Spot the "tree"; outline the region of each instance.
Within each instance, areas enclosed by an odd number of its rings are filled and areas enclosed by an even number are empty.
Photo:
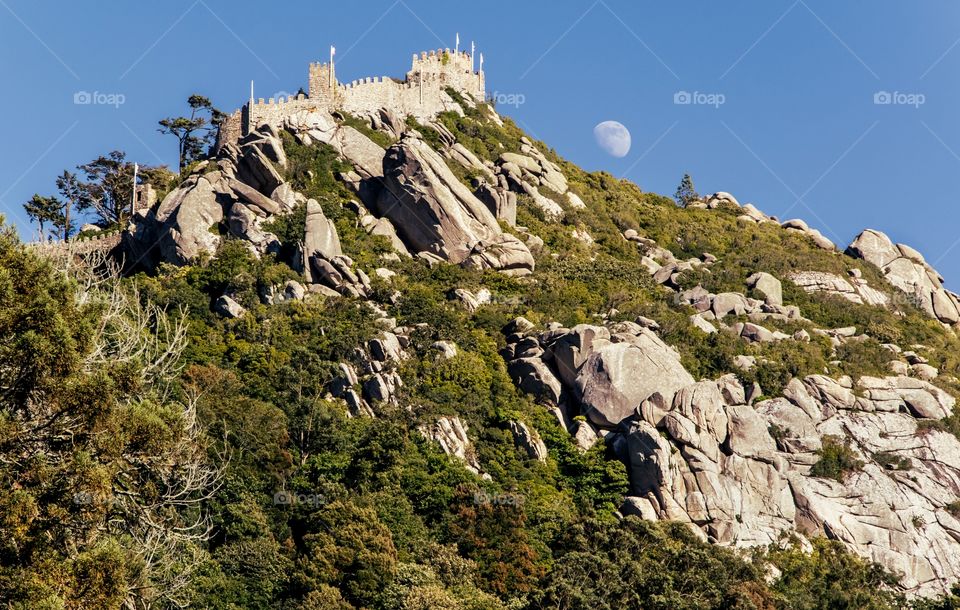
[[[58,191],[63,199],[63,214],[62,239],[68,239],[73,229],[70,218],[72,209],[79,207],[84,199],[84,189],[82,184],[74,173],[65,170],[56,180],[56,184]]]
[[[25,211],[29,218],[38,225],[41,239],[47,238],[45,231],[45,224],[48,223],[55,227],[63,225],[62,203],[55,197],[45,197],[35,193],[32,198],[23,205]]]
[[[185,608],[193,573],[204,563],[211,524],[205,507],[219,484],[220,470],[212,465],[207,436],[196,420],[196,401],[184,393],[183,401],[171,399],[177,379],[179,357],[185,347],[186,327],[146,300],[135,289],[122,284],[117,269],[102,256],[83,257],[66,249],[47,254],[20,245],[14,232],[0,224],[0,408],[0,599],[13,608]]]
[[[81,210],[92,210],[103,223],[110,224],[120,222],[129,208],[133,189],[134,164],[126,160],[126,154],[122,151],[112,151],[106,156],[101,156],[91,162],[77,167],[85,174],[86,181],[78,183],[78,192],[82,195],[77,207]]]
[[[160,120],[160,133],[172,135],[178,139],[179,161],[180,172],[192,162],[202,157],[206,149],[214,142],[218,128],[225,118],[225,114],[214,107],[209,99],[203,96],[192,94],[187,101],[191,111],[189,117],[171,117]]]
[[[679,186],[678,187],[674,197],[680,207],[687,207],[691,203],[700,199],[700,195],[696,191],[691,176],[685,173]]]

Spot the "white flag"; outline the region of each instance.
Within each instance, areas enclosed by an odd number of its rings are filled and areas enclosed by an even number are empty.
[[[456,33],[456,49],[458,50],[460,42],[459,33]]]
[[[334,56],[336,51],[335,46],[331,45],[330,50],[330,52],[331,60]]]

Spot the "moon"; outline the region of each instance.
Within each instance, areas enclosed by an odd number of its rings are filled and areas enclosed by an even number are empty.
[[[594,133],[595,138],[599,147],[613,157],[621,158],[627,155],[631,147],[631,135],[628,129],[622,124],[616,121],[603,121],[594,127]]]

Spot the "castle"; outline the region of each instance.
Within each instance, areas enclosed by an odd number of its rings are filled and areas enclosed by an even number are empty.
[[[369,114],[386,107],[401,117],[412,116],[419,120],[429,120],[446,109],[449,98],[444,90],[449,87],[481,100],[485,99],[485,78],[481,53],[479,69],[475,71],[476,60],[473,52],[445,49],[413,54],[412,66],[403,81],[384,76],[360,79],[347,84],[337,82],[332,53],[330,63],[310,63],[308,75],[308,95],[301,94],[287,98],[254,100],[251,83],[251,96],[248,103],[230,115],[221,126],[217,147],[235,141],[266,123],[280,129],[285,118],[301,110],[339,110],[359,115]]]

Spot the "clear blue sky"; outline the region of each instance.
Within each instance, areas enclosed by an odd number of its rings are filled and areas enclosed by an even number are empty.
[[[330,44],[337,45],[340,80],[406,73],[412,52],[453,45],[457,30],[465,47],[474,39],[486,57],[488,93],[514,94],[521,105],[499,107],[529,132],[581,166],[627,176],[645,189],[671,195],[684,171],[691,173],[700,192],[723,190],[782,218],[802,217],[843,246],[863,227],[877,228],[921,250],[955,288],[960,286],[960,215],[957,202],[960,167],[960,3],[948,0],[737,0],[729,1],[540,0],[471,2],[404,0],[366,0],[359,2],[266,2],[197,0],[159,2],[0,0],[0,43],[5,142],[0,167],[0,211],[30,236],[20,204],[35,192],[52,193],[56,173],[118,148],[142,163],[176,165],[175,140],[155,132],[158,118],[184,113],[185,98],[194,91],[209,96],[221,109],[232,110],[246,101],[250,78],[256,81],[258,98],[306,86],[307,62],[325,58]],[[622,160],[608,156],[594,143],[592,128],[603,120],[619,120],[633,133],[633,149]],[[78,90],[125,96],[121,106],[74,104]],[[879,91],[919,94],[920,106],[874,103]],[[678,91],[716,95],[723,105],[673,103]]]

